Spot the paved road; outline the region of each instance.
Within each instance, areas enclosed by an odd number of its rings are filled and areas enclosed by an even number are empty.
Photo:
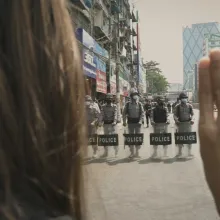
[[[88,160],[85,167],[88,171],[89,179],[88,190],[87,194],[90,199],[89,203],[92,219],[111,220],[216,220],[220,219],[217,215],[213,201],[205,181],[203,173],[201,160],[199,152],[199,144],[193,146],[194,159],[186,161],[177,161],[173,159],[176,152],[175,145],[169,147],[169,153],[170,159],[164,162],[153,162],[149,159],[152,149],[148,145],[149,140],[145,138],[145,143],[140,152],[142,159],[134,161],[127,160],[129,149],[124,150],[122,134],[124,129],[119,126],[118,131],[120,138],[120,151],[119,158],[115,159],[113,148],[110,156],[107,160],[100,159],[94,160]],[[143,129],[146,138],[152,131],[152,128],[145,128]],[[175,127],[171,122],[170,129],[171,133],[175,131]],[[197,132],[197,123],[193,128]],[[198,119],[198,110],[195,115]],[[103,153],[101,148],[99,154]]]

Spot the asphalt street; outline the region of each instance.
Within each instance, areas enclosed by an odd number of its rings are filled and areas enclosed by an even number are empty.
[[[89,200],[89,205],[90,219],[115,220],[219,220],[212,197],[205,181],[202,164],[199,151],[199,143],[192,146],[193,150],[194,158],[182,160],[175,160],[176,148],[174,143],[169,148],[169,158],[165,160],[153,161],[149,158],[152,152],[152,148],[149,144],[149,134],[153,131],[152,127],[148,128],[141,128],[144,134],[145,140],[140,152],[141,159],[133,160],[128,159],[129,153],[128,146],[124,150],[123,137],[124,129],[120,124],[117,129],[120,140],[120,150],[118,159],[114,157],[114,148],[109,148],[110,156],[106,159],[92,159],[88,158],[85,163],[85,167],[89,178],[86,181],[88,189],[86,195]],[[171,114],[170,117],[171,123],[168,131],[174,133],[176,129]],[[198,113],[195,109],[196,121],[198,122]],[[102,146],[99,150],[99,156],[103,153]],[[193,131],[197,131],[197,123],[193,127]],[[89,156],[92,155],[91,147],[89,147]]]

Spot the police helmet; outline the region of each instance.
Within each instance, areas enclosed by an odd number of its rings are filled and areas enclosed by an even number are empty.
[[[130,97],[134,96],[135,95],[139,95],[138,91],[134,88],[133,87],[130,91]]]
[[[113,99],[113,95],[111,93],[107,93],[106,96],[107,101],[108,100],[112,100]]]
[[[157,96],[156,101],[158,104],[161,103],[159,104],[163,103],[164,105],[165,99],[162,97],[158,97]]]
[[[185,92],[181,92],[179,96],[179,100],[180,99],[188,98],[187,94]]]
[[[85,97],[85,101],[92,101],[92,100],[91,96],[87,95]]]

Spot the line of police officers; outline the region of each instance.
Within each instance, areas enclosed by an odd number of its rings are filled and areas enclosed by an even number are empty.
[[[149,116],[152,125],[154,129],[154,133],[167,133],[169,122],[168,116],[168,111],[162,98],[157,98],[157,106],[153,109],[149,107],[150,105],[148,101],[147,106],[144,111],[143,104],[139,101],[139,97],[138,93],[135,89],[131,89],[130,94],[130,101],[125,104],[123,111],[123,126],[126,127],[127,125],[129,134],[136,134],[141,133],[141,127],[145,114],[147,121],[147,128],[149,125]],[[106,104],[103,105],[100,110],[99,106],[93,101],[91,97],[87,95],[85,98],[87,115],[88,135],[92,135],[97,134],[97,128],[103,126],[104,134],[108,135],[116,133],[116,127],[118,120],[119,122],[118,116],[117,105],[113,104],[113,96],[110,94],[106,94]],[[194,122],[194,114],[192,106],[187,102],[188,98],[186,94],[182,92],[179,97],[179,103],[175,107],[173,112],[174,114],[174,118],[177,128],[177,132],[192,132],[192,125]],[[139,157],[139,151],[141,146],[135,146],[131,145],[133,146],[129,146],[130,150],[130,158]],[[181,157],[182,153],[183,145],[178,145],[178,150],[177,157]],[[153,146],[153,152],[152,157],[157,157],[158,146]],[[93,146],[93,157],[97,159],[97,145]],[[108,147],[104,147],[104,153],[101,157],[108,157]],[[188,155],[192,157],[191,150],[191,145],[188,145]],[[164,156],[167,157],[167,146],[163,146],[164,152]],[[116,158],[118,154],[118,146],[114,146],[115,153]]]

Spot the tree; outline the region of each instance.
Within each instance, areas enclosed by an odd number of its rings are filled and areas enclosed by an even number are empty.
[[[149,93],[156,94],[160,95],[168,91],[169,84],[166,78],[163,74],[160,68],[159,67],[159,63],[158,63],[155,61],[149,61],[144,64],[144,66],[146,70],[146,79],[149,84],[148,91]]]

